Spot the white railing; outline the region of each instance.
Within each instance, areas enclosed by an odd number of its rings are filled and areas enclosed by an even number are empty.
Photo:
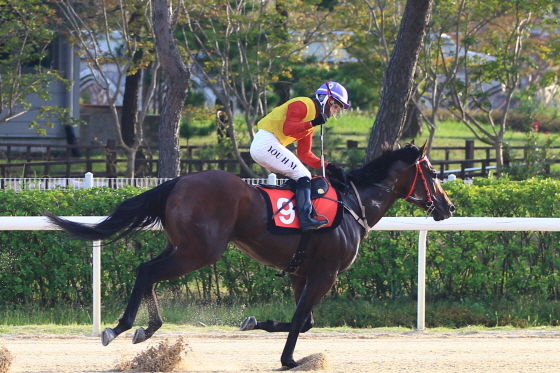
[[[127,186],[141,187],[142,188],[154,187],[170,179],[171,178],[118,178],[96,177],[89,171],[81,178],[0,178],[0,189],[8,189],[18,191],[27,189],[32,190],[48,190],[69,187],[79,189],[94,187],[102,187],[121,188]],[[288,179],[277,179],[276,175],[272,173],[268,177],[256,178],[243,178],[244,181],[252,185],[261,184],[283,184]],[[456,179],[455,173],[461,170],[451,170],[444,173],[448,175],[446,181],[451,181]],[[472,179],[465,179],[464,183],[472,183]]]
[[[120,178],[94,177],[92,173],[88,172],[81,178],[0,178],[0,189],[7,189],[19,191],[26,189],[35,190],[47,190],[70,187],[77,189],[96,187],[102,187],[121,188],[127,186],[132,186],[145,188],[154,187],[170,179],[168,178]],[[244,178],[243,180],[252,185],[263,183],[268,184],[284,183],[285,179],[277,179],[275,174],[271,174],[266,178]]]
[[[419,231],[418,248],[418,295],[417,318],[417,330],[425,330],[425,300],[426,244],[428,231],[556,231],[560,231],[560,218],[503,218],[481,217],[453,217],[447,220],[436,222],[430,218],[406,217],[384,217],[373,227],[371,231]],[[93,280],[93,333],[99,333],[101,325],[101,307],[100,284],[101,265],[100,242],[96,241],[92,244]],[[44,216],[26,216],[24,217],[0,217],[0,230],[54,230],[59,229],[52,226]],[[83,217],[73,216],[67,216],[66,219],[88,224],[95,224],[106,217],[100,216]]]

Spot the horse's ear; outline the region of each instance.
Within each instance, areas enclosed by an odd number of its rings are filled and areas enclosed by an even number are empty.
[[[415,145],[415,141],[413,138],[410,143],[411,145]]]
[[[419,149],[420,151],[420,158],[424,156],[425,156],[427,144],[427,140],[426,140],[423,146]]]

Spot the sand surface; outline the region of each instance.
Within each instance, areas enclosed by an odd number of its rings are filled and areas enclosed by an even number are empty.
[[[321,354],[329,359],[328,371],[349,373],[378,372],[490,372],[495,373],[508,372],[547,373],[560,372],[560,330],[546,331],[531,330],[467,332],[388,332],[325,332],[319,329],[301,335],[294,356],[298,360],[314,354]],[[178,372],[277,372],[283,370],[280,365],[280,355],[284,345],[286,334],[271,334],[260,331],[239,332],[235,331],[207,332],[159,332],[150,341],[135,345],[131,344],[131,333],[122,334],[107,347],[102,346],[98,337],[91,335],[30,335],[24,334],[0,335],[0,345],[4,345],[14,357],[10,372],[58,372],[112,372],[122,359],[131,359],[149,346],[181,336],[187,345],[187,356]]]

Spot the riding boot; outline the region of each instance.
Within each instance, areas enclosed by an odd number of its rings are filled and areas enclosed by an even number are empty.
[[[310,196],[311,193],[310,188],[310,179],[307,177],[302,177],[297,180],[296,195],[296,204],[298,215],[300,222],[300,226],[302,231],[307,231],[320,228],[328,222],[326,221],[322,221],[311,218],[312,206]]]

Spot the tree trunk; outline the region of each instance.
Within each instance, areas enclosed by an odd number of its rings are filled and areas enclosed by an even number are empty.
[[[130,149],[126,152],[127,160],[126,164],[127,166],[127,177],[135,177],[136,162],[136,158],[137,152],[135,148],[127,148]],[[128,170],[132,170],[132,176],[128,176]]]
[[[371,132],[366,155],[366,162],[382,153],[382,144],[387,143],[391,146],[395,145],[400,138],[405,122],[407,104],[411,95],[415,70],[425,31],[431,15],[433,0],[408,0],[401,23],[396,43],[387,67],[383,87],[381,104]]]
[[[188,69],[184,64],[178,51],[175,39],[172,33],[172,12],[170,0],[154,0],[154,30],[158,55],[166,80],[167,87],[160,117],[159,138],[159,159],[158,178],[172,178],[178,176],[180,172],[179,125],[184,104],[186,98],[190,73]]]
[[[290,93],[291,83],[285,82],[276,82],[276,84],[273,84],[273,88],[274,92],[278,95],[279,99],[278,106],[283,104],[289,100],[290,98]]]
[[[125,81],[125,85],[121,118],[121,133],[124,143],[129,147],[134,147],[136,135],[135,130],[136,123],[138,119],[138,101],[140,86],[141,71],[139,69],[135,74],[127,75]]]

